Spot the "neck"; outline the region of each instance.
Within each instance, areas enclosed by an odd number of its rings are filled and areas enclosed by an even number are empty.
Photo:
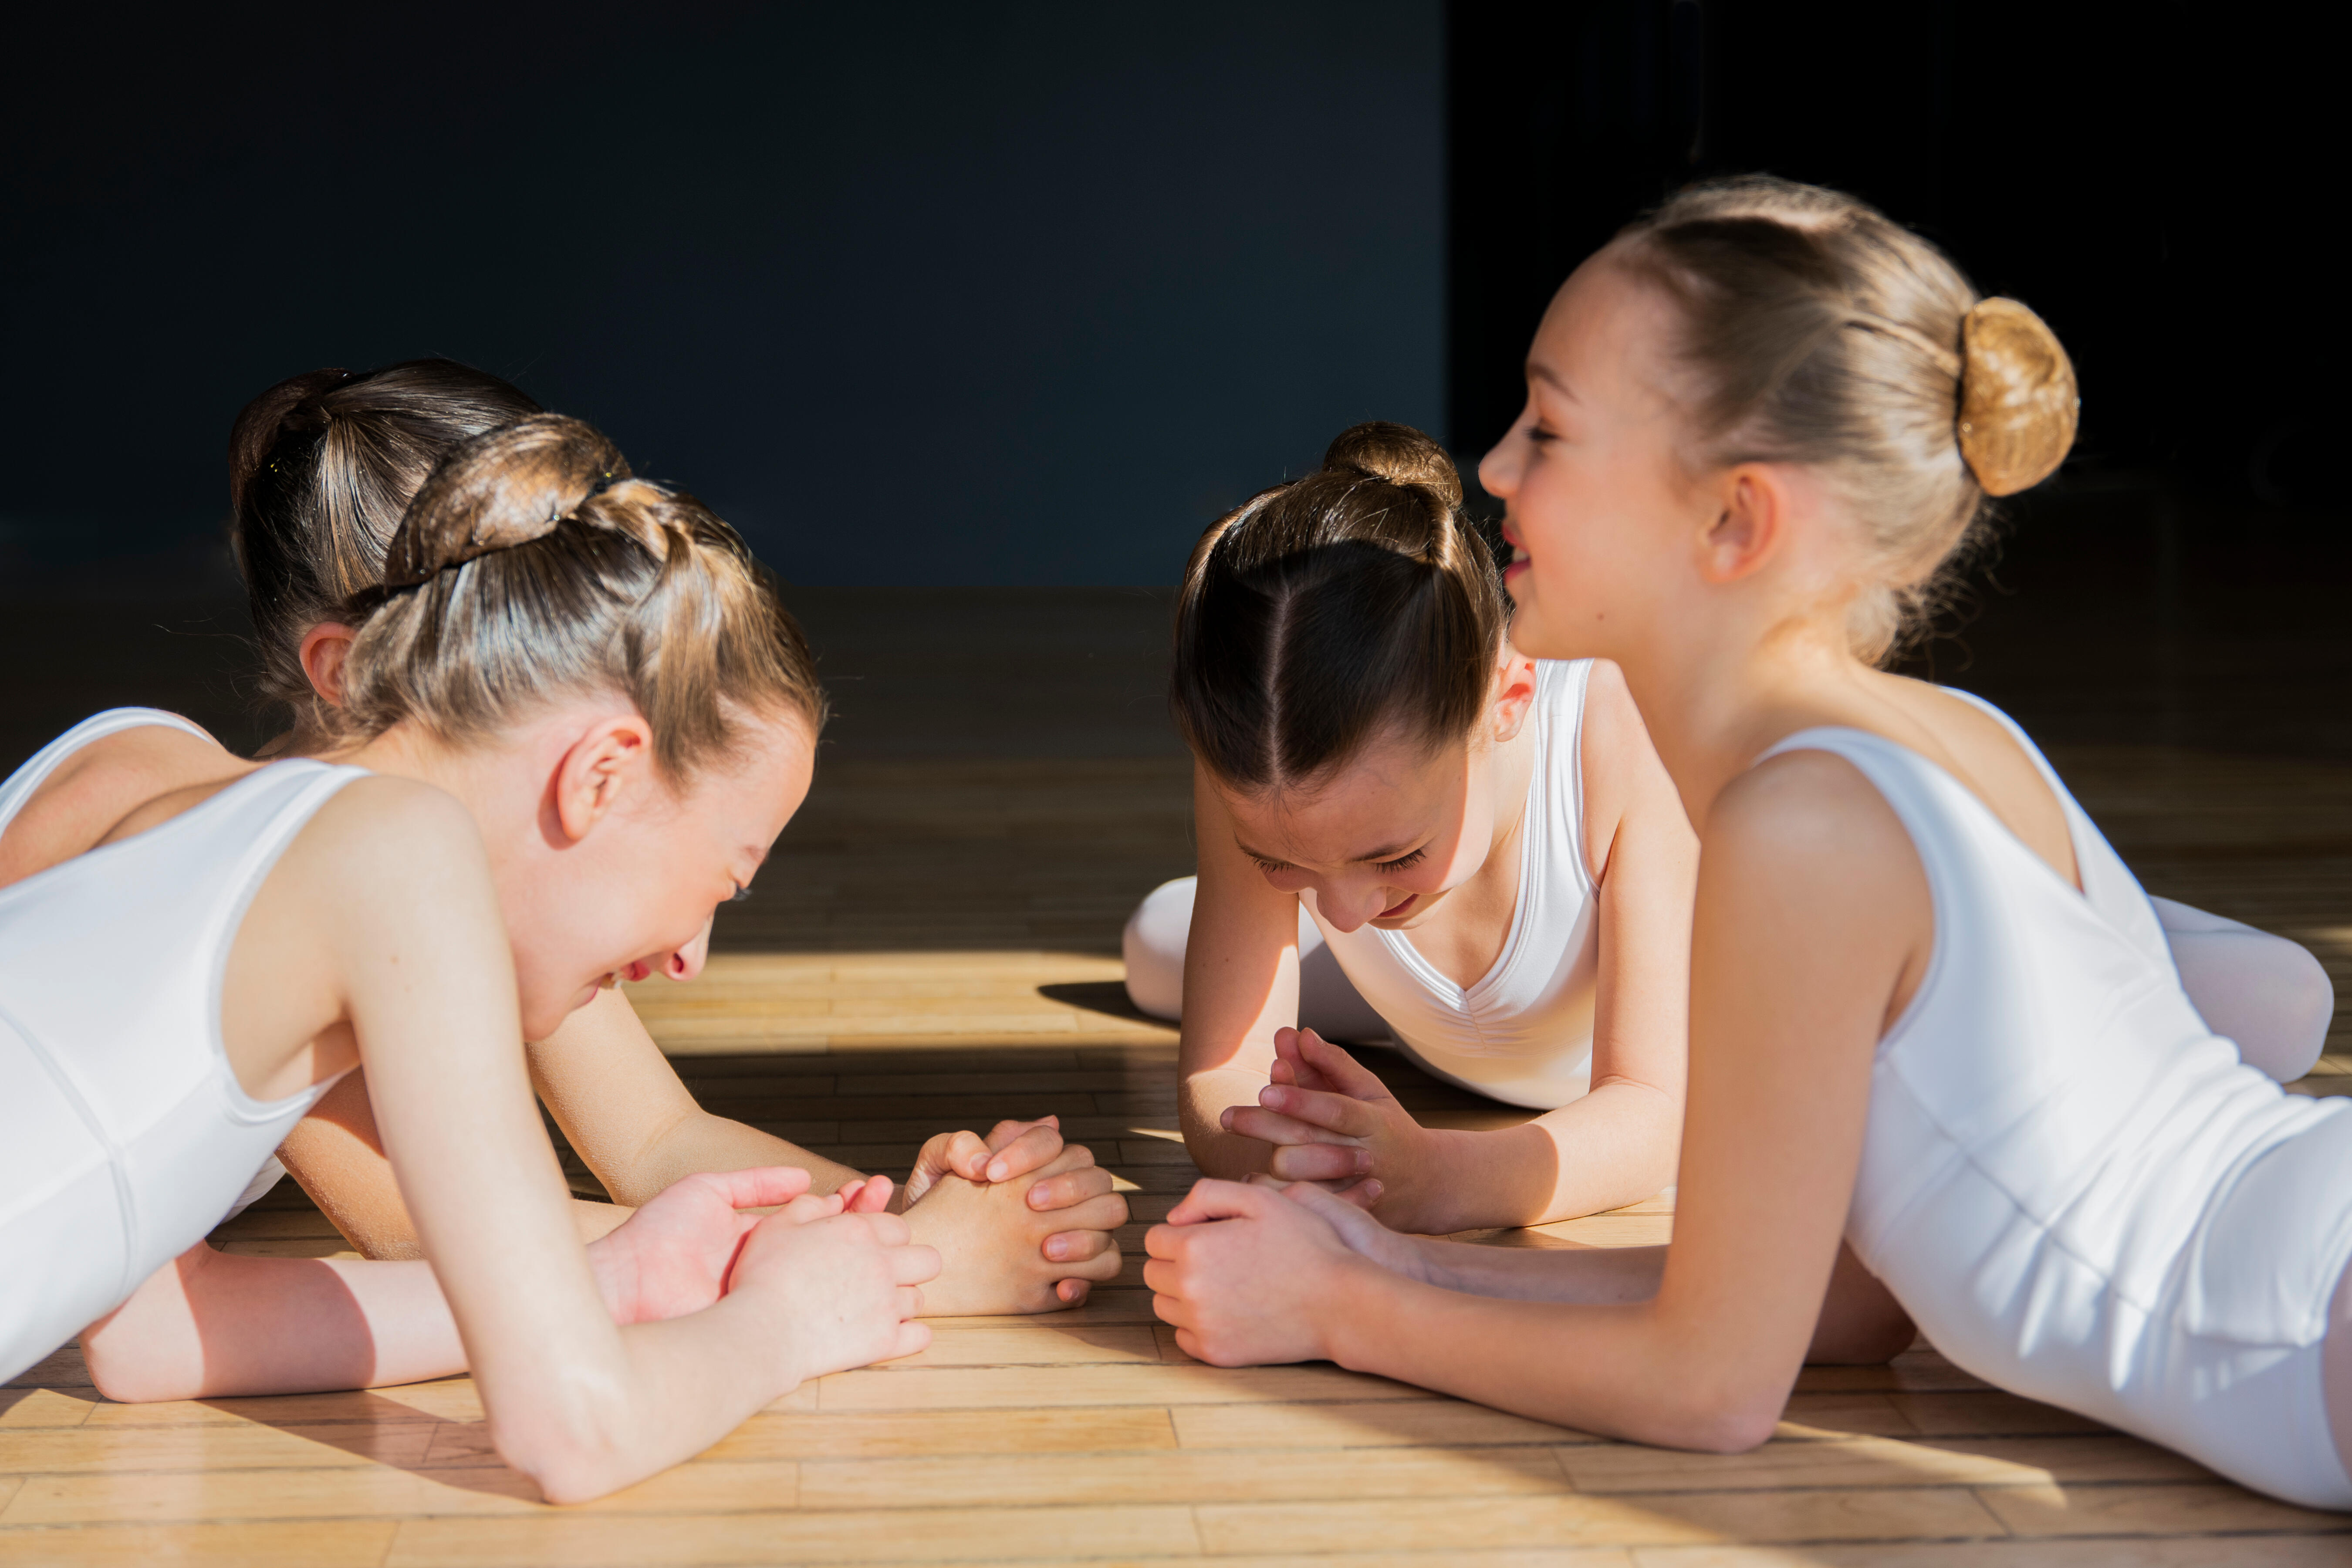
[[[1496,743],[1489,769],[1494,829],[1482,876],[1511,863],[1507,855],[1522,831],[1535,761],[1536,715],[1531,711],[1510,739]]]
[[[1782,622],[1761,633],[1733,626],[1704,642],[1662,638],[1621,660],[1621,668],[1692,823],[1704,834],[1708,811],[1719,793],[1777,741],[1816,723],[1853,721],[1858,708],[1868,705],[1871,683],[1888,679],[1853,658],[1840,622],[1811,618]]]

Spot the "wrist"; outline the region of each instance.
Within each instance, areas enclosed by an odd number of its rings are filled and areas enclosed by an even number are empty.
[[[1351,1371],[1376,1372],[1378,1357],[1377,1324],[1389,1318],[1389,1299],[1401,1277],[1362,1258],[1351,1257],[1339,1264],[1336,1288],[1325,1293],[1318,1336],[1326,1359]]]
[[[1476,1221],[1466,1217],[1472,1211],[1480,1173],[1475,1170],[1476,1133],[1456,1130],[1423,1128],[1412,1146],[1409,1168],[1400,1173],[1402,1202],[1396,1204],[1392,1226],[1415,1235],[1444,1235],[1471,1227]]]

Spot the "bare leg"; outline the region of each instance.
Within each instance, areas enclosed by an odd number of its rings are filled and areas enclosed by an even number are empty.
[[[2334,1294],[2329,1312],[2327,1333],[2323,1344],[2323,1386],[2330,1429],[2339,1463],[2352,1480],[2352,1266],[2348,1266]]]

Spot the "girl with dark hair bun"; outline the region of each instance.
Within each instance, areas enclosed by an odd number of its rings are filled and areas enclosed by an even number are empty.
[[[538,405],[503,380],[438,358],[356,374],[329,368],[289,379],[257,396],[240,415],[230,440],[232,531],[259,637],[263,695],[288,705],[294,727],[264,754],[306,755],[331,745],[352,725],[344,661],[354,642],[352,604],[383,589],[394,532],[438,462],[467,440],[530,420]],[[1048,1120],[999,1124],[985,1140],[968,1131],[937,1135],[926,1143],[898,1195],[917,1239],[939,1247],[948,1263],[926,1300],[937,1314],[1034,1312],[1076,1304],[1120,1267],[1112,1232],[1126,1217],[1108,1176]],[[575,1149],[617,1204],[575,1202],[583,1236],[602,1235],[681,1175],[776,1165],[807,1171],[820,1194],[863,1176],[769,1133],[702,1110],[618,989],[607,988],[526,1047],[538,1090]],[[253,1184],[248,1201],[288,1166],[347,1239],[370,1258],[417,1257],[420,1241],[375,1126],[365,1073],[357,1071],[330,1090]],[[701,966],[698,945],[654,967],[681,980]],[[1013,1184],[1023,1202],[991,1202],[989,1184]],[[414,563],[392,561],[395,577],[410,574]]]
[[[1566,1218],[1652,1196],[1672,1181],[1681,1110],[1687,924],[1696,845],[1622,681],[1605,662],[1534,660],[1514,647],[1495,555],[1462,516],[1460,481],[1445,451],[1407,426],[1370,423],[1339,435],[1318,472],[1263,492],[1211,527],[1193,552],[1177,609],[1172,707],[1194,754],[1199,875],[1155,890],[1129,924],[1129,992],[1144,1009],[1181,1018],[1182,1121],[1189,1149],[1205,1172],[1330,1182],[1401,1228],[1435,1232]],[[1423,1068],[1495,1100],[1545,1113],[1501,1131],[1423,1125],[1337,1039],[1393,1040]]]
[[[1771,1436],[1803,1361],[1885,1360],[1921,1332],[1969,1373],[2165,1445],[2245,1485],[2304,1506],[2352,1510],[2352,1100],[2291,1095],[2212,1025],[2155,906],[2022,730],[1985,701],[1878,668],[1987,505],[2046,478],[2067,454],[2077,412],[2074,369],[2052,331],[2018,301],[1982,298],[1937,249],[1851,196],[1759,177],[1687,191],[1585,262],[1557,295],[1529,352],[1528,408],[1481,467],[1486,489],[1507,500],[1518,644],[1535,654],[1612,659],[1637,698],[1705,844],[1692,922],[1689,1087],[1671,1247],[1605,1251],[1507,1250],[1403,1236],[1318,1187],[1203,1181],[1149,1237],[1146,1279],[1184,1352],[1217,1364],[1326,1358],[1579,1429],[1680,1447],[1738,1451]]]

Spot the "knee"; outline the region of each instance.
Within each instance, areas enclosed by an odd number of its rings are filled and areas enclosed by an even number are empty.
[[[1181,1016],[1184,958],[1197,883],[1195,878],[1183,878],[1161,885],[1144,899],[1128,921],[1121,939],[1128,994],[1134,1006],[1149,1016],[1172,1020]]]

